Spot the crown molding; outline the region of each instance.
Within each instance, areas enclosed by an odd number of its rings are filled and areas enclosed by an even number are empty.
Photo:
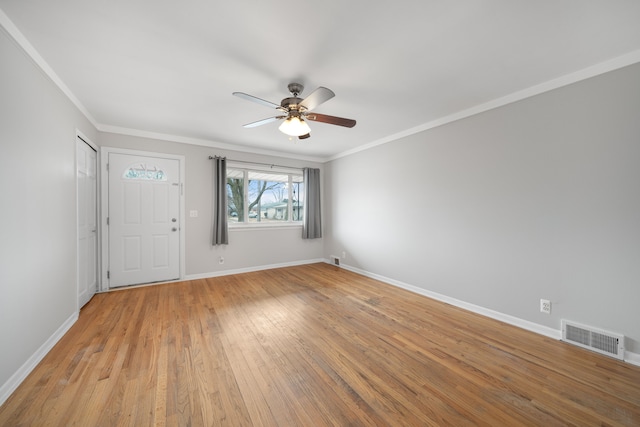
[[[160,133],[129,128],[99,124],[97,127],[98,131],[108,133],[118,134],[159,140],[208,147],[247,153],[271,156],[320,163],[324,163],[327,159],[311,156],[297,155],[292,153],[282,152],[226,143],[203,139]]]
[[[0,10],[0,26],[5,32],[27,55],[42,71],[93,125],[94,127],[98,128],[98,124],[95,119],[49,65],[22,33],[2,10]]]
[[[32,61],[50,80],[74,105],[98,131],[139,137],[156,139],[165,141],[183,143],[208,147],[262,155],[266,155],[320,163],[324,163],[326,159],[317,157],[298,155],[282,152],[230,144],[202,139],[192,138],[146,131],[115,126],[98,123],[86,108],[38,52],[6,14],[0,8],[0,27],[22,50]]]
[[[326,161],[331,161],[363,151],[412,135],[444,125],[513,103],[550,91],[600,75],[612,71],[640,62],[640,49],[627,54],[599,63],[583,69],[513,93],[496,99],[431,121],[415,127],[385,137],[372,142],[327,158]]]
[[[102,124],[98,123],[84,106],[64,83],[4,12],[0,9],[0,26],[22,49],[45,74],[67,97],[94,126],[98,131],[163,140],[255,154],[275,156],[300,160],[325,163],[363,151],[450,123],[556,89],[640,62],[640,49],[580,70],[467,109],[442,117],[412,128],[379,139],[352,149],[327,157],[302,156],[289,153],[274,151],[207,140],[152,132]]]

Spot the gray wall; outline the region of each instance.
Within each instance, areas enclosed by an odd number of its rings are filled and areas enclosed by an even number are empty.
[[[299,229],[233,231],[230,246],[213,248],[210,244],[211,178],[210,154],[225,155],[232,159],[315,167],[323,165],[114,134],[100,134],[13,41],[0,29],[0,184],[3,197],[0,222],[3,226],[0,248],[0,387],[77,311],[75,137],[76,128],[99,145],[185,155],[186,159],[186,211],[199,210],[199,218],[186,218],[186,274],[195,276],[222,271],[309,260],[347,252],[346,264],[559,330],[560,317],[623,333],[630,337],[628,349],[640,354],[640,261],[640,166],[640,65],[632,66],[334,161],[324,165],[325,239],[302,241]],[[537,311],[540,297],[553,300],[553,314],[547,317]],[[225,265],[218,264],[219,255],[225,256]]]
[[[210,154],[225,155],[234,160],[257,161],[299,167],[324,167],[317,163],[214,149],[199,146],[98,132],[93,126],[10,37],[0,28],[0,178],[3,200],[0,218],[3,227],[0,251],[0,388],[38,351],[62,325],[77,313],[77,282],[75,146],[77,128],[94,143],[105,146],[184,155],[186,159],[186,274],[198,276],[221,271],[291,263],[323,258],[323,239],[302,240],[300,228],[231,231],[229,246],[215,247],[210,246],[211,222],[212,165],[208,158]],[[199,210],[198,218],[187,217],[189,210]],[[217,258],[224,255],[225,263],[220,265]]]
[[[328,196],[325,255],[347,253],[344,263],[366,271],[559,330],[561,317],[628,335],[627,350],[640,353],[640,125],[640,65],[631,66],[327,163],[324,189]],[[539,298],[552,300],[552,315],[539,313]]]
[[[76,210],[75,146],[76,128],[91,139],[96,140],[97,131],[68,99],[40,70],[0,27],[0,195],[2,193],[0,261],[0,387],[77,311],[76,258]]]
[[[185,155],[185,189],[186,275],[202,275],[230,270],[239,270],[271,265],[319,259],[323,257],[323,239],[303,240],[301,227],[230,230],[229,245],[211,246],[212,227],[212,176],[213,168],[209,155],[225,156],[231,160],[250,161],[302,168],[305,166],[323,168],[323,165],[311,162],[216,149],[207,147],[108,133],[100,133],[100,146]],[[191,218],[188,213],[192,210],[198,210],[198,218]],[[221,255],[225,261],[221,266],[218,261]]]

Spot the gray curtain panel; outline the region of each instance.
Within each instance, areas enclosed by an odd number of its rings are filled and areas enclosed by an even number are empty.
[[[320,202],[321,198],[320,187],[320,169],[303,168],[303,176],[305,188],[303,223],[303,239],[310,239],[322,237],[321,216],[321,206]]]
[[[228,244],[227,202],[226,179],[226,158],[216,156],[213,159],[214,166],[213,167],[213,232],[212,245],[219,245]]]

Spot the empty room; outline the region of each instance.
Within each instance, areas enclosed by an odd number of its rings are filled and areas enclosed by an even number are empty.
[[[0,247],[0,426],[443,426],[640,426],[640,3],[633,1],[404,1],[395,2],[161,1],[0,0],[0,162],[3,226]]]

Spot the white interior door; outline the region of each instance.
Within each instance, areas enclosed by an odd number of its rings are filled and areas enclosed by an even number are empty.
[[[173,159],[116,153],[109,153],[108,166],[108,173],[109,287],[113,287],[178,279],[180,275],[180,161]]]
[[[98,246],[97,235],[97,152],[81,139],[77,137],[77,165],[78,235],[78,307],[80,308],[86,304],[96,292],[98,279],[98,258],[97,250]]]

